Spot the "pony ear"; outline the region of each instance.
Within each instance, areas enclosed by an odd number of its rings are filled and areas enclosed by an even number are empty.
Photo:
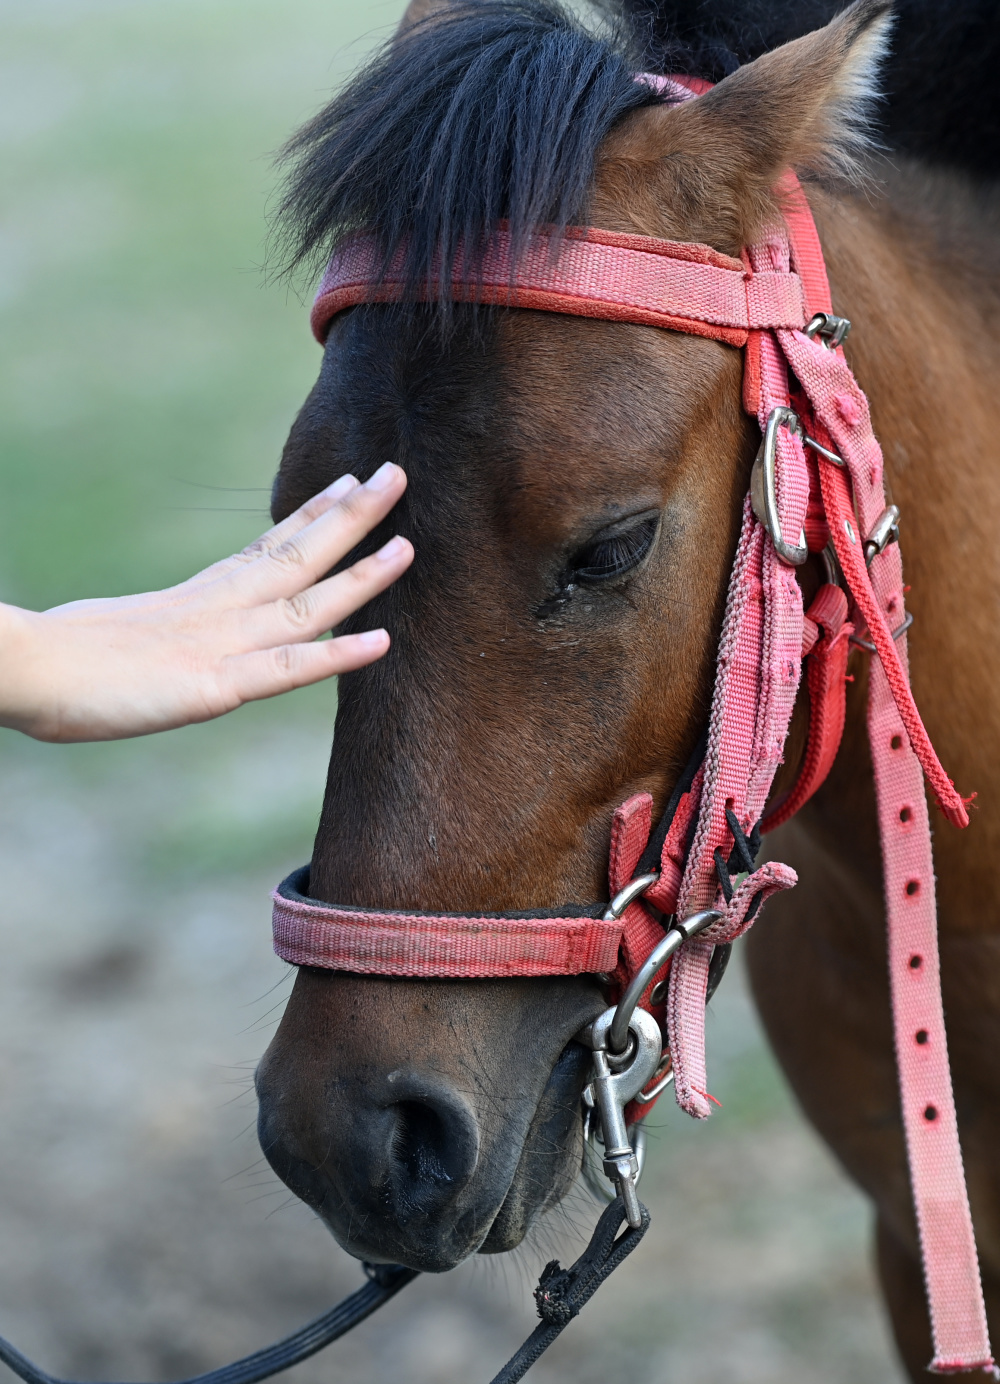
[[[733,73],[691,108],[691,114],[732,144],[733,136],[769,179],[789,164],[815,171],[857,175],[859,156],[871,146],[869,118],[872,104],[878,97],[878,75],[892,25],[892,0],[858,0],[825,27],[780,47]]]
[[[856,179],[861,171],[861,155],[874,146],[869,123],[870,104],[878,97],[878,70],[892,25],[892,0],[858,0],[826,26],[767,53],[736,71],[698,99],[682,105],[639,112],[606,142],[606,159],[601,157],[597,193],[630,183],[634,195],[638,183],[655,198],[660,216],[681,217],[686,231],[736,253],[773,214],[773,186],[786,167]],[[643,165],[645,176],[637,179],[637,162]]]

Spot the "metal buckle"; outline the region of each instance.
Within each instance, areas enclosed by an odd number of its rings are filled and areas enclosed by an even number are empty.
[[[803,329],[804,334],[812,339],[819,337],[822,345],[828,349],[833,350],[842,345],[851,330],[851,323],[848,319],[824,312],[819,312],[814,315]]]
[[[775,474],[777,431],[783,425],[794,435],[804,439],[805,434],[797,414],[791,408],[779,406],[771,411],[766,424],[764,436],[756,457],[751,476],[750,494],[753,511],[770,536],[778,557],[787,565],[798,566],[806,562],[809,556],[804,530],[800,534],[799,545],[788,544],[783,538],[778,511]]]
[[[806,446],[840,468],[847,469],[843,458],[820,443],[806,432],[797,414],[791,408],[779,406],[772,411],[768,418],[763,439],[756,458],[751,476],[751,501],[754,512],[769,534],[779,557],[787,564],[794,566],[802,565],[809,556],[804,529],[800,533],[800,543],[797,547],[787,543],[782,536],[778,514],[775,480],[776,445],[777,427],[784,426]]]
[[[850,635],[848,642],[873,654],[877,653],[875,643],[855,635]],[[908,612],[902,623],[896,630],[892,631],[892,640],[897,640],[910,629],[914,622],[914,616]]]
[[[866,566],[870,567],[874,557],[882,553],[889,544],[899,541],[899,525],[900,512],[897,506],[889,505],[880,515],[863,545]]]

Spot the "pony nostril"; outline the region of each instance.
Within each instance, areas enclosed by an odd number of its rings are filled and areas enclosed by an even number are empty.
[[[452,1196],[471,1176],[478,1160],[479,1132],[474,1113],[460,1096],[446,1088],[438,1089],[425,1083],[413,1083],[423,1088],[401,1096],[389,1106],[394,1120],[389,1152],[395,1187],[411,1203],[424,1204]]]
[[[393,1136],[392,1150],[396,1163],[404,1170],[412,1183],[451,1183],[454,1179],[447,1165],[448,1151],[444,1123],[438,1114],[427,1105],[417,1101],[404,1101],[396,1107],[396,1124]]]

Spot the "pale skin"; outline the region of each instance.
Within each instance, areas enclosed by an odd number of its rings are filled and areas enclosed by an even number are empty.
[[[218,717],[250,701],[270,697],[369,664],[386,654],[391,640],[384,628],[317,641],[398,578],[413,561],[413,545],[398,535],[372,555],[333,576],[326,576],[391,510],[406,489],[403,469],[388,462],[364,485],[345,475],[245,549],[170,589],[132,596],[78,601],[39,613],[0,603],[0,724],[49,742],[110,740],[144,735]]]

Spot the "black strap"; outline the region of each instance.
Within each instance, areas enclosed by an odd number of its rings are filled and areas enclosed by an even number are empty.
[[[364,1265],[370,1281],[331,1310],[278,1342],[230,1364],[185,1380],[181,1384],[253,1384],[279,1373],[308,1358],[343,1335],[374,1312],[417,1276],[418,1271],[395,1265]],[[0,1359],[27,1384],[74,1384],[46,1373],[20,1352],[4,1338],[0,1337]]]
[[[517,1352],[494,1378],[490,1384],[516,1384],[579,1312],[606,1279],[636,1247],[650,1225],[650,1214],[640,1202],[641,1224],[637,1229],[628,1228],[619,1237],[618,1232],[627,1219],[621,1197],[617,1197],[602,1214],[587,1248],[569,1269],[562,1269],[558,1261],[551,1261],[543,1271],[534,1294],[541,1322]]]
[[[723,943],[715,946],[710,960],[706,988],[706,1006],[710,1003],[723,979],[732,954],[732,943]]]
[[[542,1322],[490,1384],[513,1384],[523,1376],[581,1309],[604,1281],[633,1250],[650,1225],[650,1214],[641,1204],[642,1224],[637,1230],[628,1229],[618,1238],[618,1232],[626,1218],[620,1196],[602,1213],[587,1248],[569,1269],[562,1269],[557,1261],[549,1262],[542,1274],[534,1294]],[[307,1359],[359,1324],[418,1276],[418,1272],[400,1265],[363,1265],[370,1281],[334,1308],[284,1339],[226,1366],[183,1380],[179,1384],[256,1384]],[[75,1384],[44,1372],[6,1340],[0,1336],[0,1359],[27,1384]]]
[[[659,868],[664,843],[682,798],[690,789],[694,779],[705,757],[708,734],[707,729],[700,737],[681,776],[676,784],[658,823],[651,835],[634,871],[636,876]]]

